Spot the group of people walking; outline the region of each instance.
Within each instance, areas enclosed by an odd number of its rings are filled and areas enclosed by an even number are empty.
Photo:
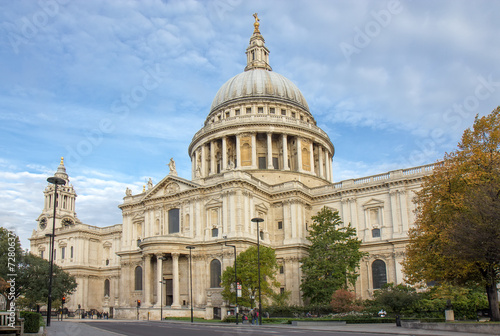
[[[258,308],[254,308],[249,311],[248,315],[244,313],[242,315],[242,323],[246,323],[249,321],[249,317],[252,325],[254,324],[257,325],[259,324],[259,312]]]

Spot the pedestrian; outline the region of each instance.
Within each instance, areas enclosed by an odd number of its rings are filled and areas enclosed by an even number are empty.
[[[249,313],[251,319],[251,323],[253,326],[255,319],[255,312],[253,308],[252,308]]]
[[[259,318],[259,313],[257,308],[254,308],[253,311],[252,320],[252,324],[254,324],[254,321],[257,326],[259,323],[258,316]]]

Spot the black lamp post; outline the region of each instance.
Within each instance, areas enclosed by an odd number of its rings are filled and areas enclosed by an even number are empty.
[[[56,217],[57,195],[57,189],[58,185],[64,185],[67,183],[63,178],[55,177],[49,177],[47,180],[49,183],[54,184],[54,202],[53,219],[52,234],[47,234],[50,238],[50,266],[49,281],[48,296],[47,319],[47,326],[50,326],[51,319],[52,299],[52,294],[53,272],[54,255],[55,223]]]
[[[260,234],[259,223],[265,221],[261,218],[254,218],[250,221],[257,223],[257,239],[258,259],[258,281],[259,301],[259,325],[262,325],[262,310],[261,289],[261,284],[260,263]]]
[[[193,246],[187,246],[186,248],[190,250],[189,269],[190,267],[190,297],[191,315],[191,323],[193,323],[193,294],[192,275],[192,250],[196,248]]]
[[[235,309],[236,323],[238,326],[238,290],[237,271],[237,267],[236,256],[237,258],[236,246],[234,245],[227,244],[227,242],[225,242],[225,246],[232,247],[234,248],[234,261],[235,281],[235,300],[236,300],[235,304],[236,308]]]

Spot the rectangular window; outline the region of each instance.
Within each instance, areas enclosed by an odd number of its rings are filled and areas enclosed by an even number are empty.
[[[240,109],[236,109],[235,111],[235,115],[240,115]]]
[[[286,110],[285,109],[281,109],[281,115],[286,116]]]
[[[180,225],[179,221],[180,221],[179,213],[179,209],[175,208],[168,211],[168,217],[169,223],[168,221],[169,229],[169,234],[176,233],[180,232]]]
[[[376,228],[372,230],[372,236],[373,238],[377,238],[381,237],[381,233],[380,229]]]
[[[274,169],[279,169],[279,161],[277,157],[273,157],[272,160]]]
[[[280,265],[279,269],[279,273],[282,274],[284,274],[284,266],[282,265]]]
[[[278,221],[278,229],[281,230],[283,229],[283,222],[282,221]]]
[[[73,246],[71,246],[70,251],[70,258],[72,259],[74,256],[74,252],[73,254],[74,250]]]
[[[275,114],[275,108],[270,108],[270,114]]]
[[[61,259],[65,259],[65,247],[62,247],[61,250]]]
[[[284,286],[283,288],[282,286],[280,289],[280,294],[284,294],[285,290]]]
[[[212,231],[212,237],[218,237],[218,228],[213,228]]]
[[[296,113],[294,112],[291,113],[292,118],[295,118],[296,117]]]
[[[258,107],[258,113],[262,114],[263,112],[263,107]]]
[[[259,169],[266,169],[266,158],[264,157],[259,157],[258,160]]]
[[[229,118],[230,116],[230,112],[226,112],[226,118]]]
[[[251,114],[251,108],[246,108],[246,114]]]
[[[44,251],[41,251],[40,254],[40,256],[43,260],[44,256]]]

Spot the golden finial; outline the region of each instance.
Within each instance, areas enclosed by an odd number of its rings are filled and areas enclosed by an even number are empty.
[[[143,193],[146,191],[145,186],[144,184],[143,187]]]
[[[258,17],[258,13],[254,13],[253,15],[255,19],[254,26],[255,30],[254,28],[254,33],[260,33],[259,30],[259,24],[260,26],[259,21],[260,21]]]
[[[65,158],[61,157],[60,165],[64,165],[64,159]]]

